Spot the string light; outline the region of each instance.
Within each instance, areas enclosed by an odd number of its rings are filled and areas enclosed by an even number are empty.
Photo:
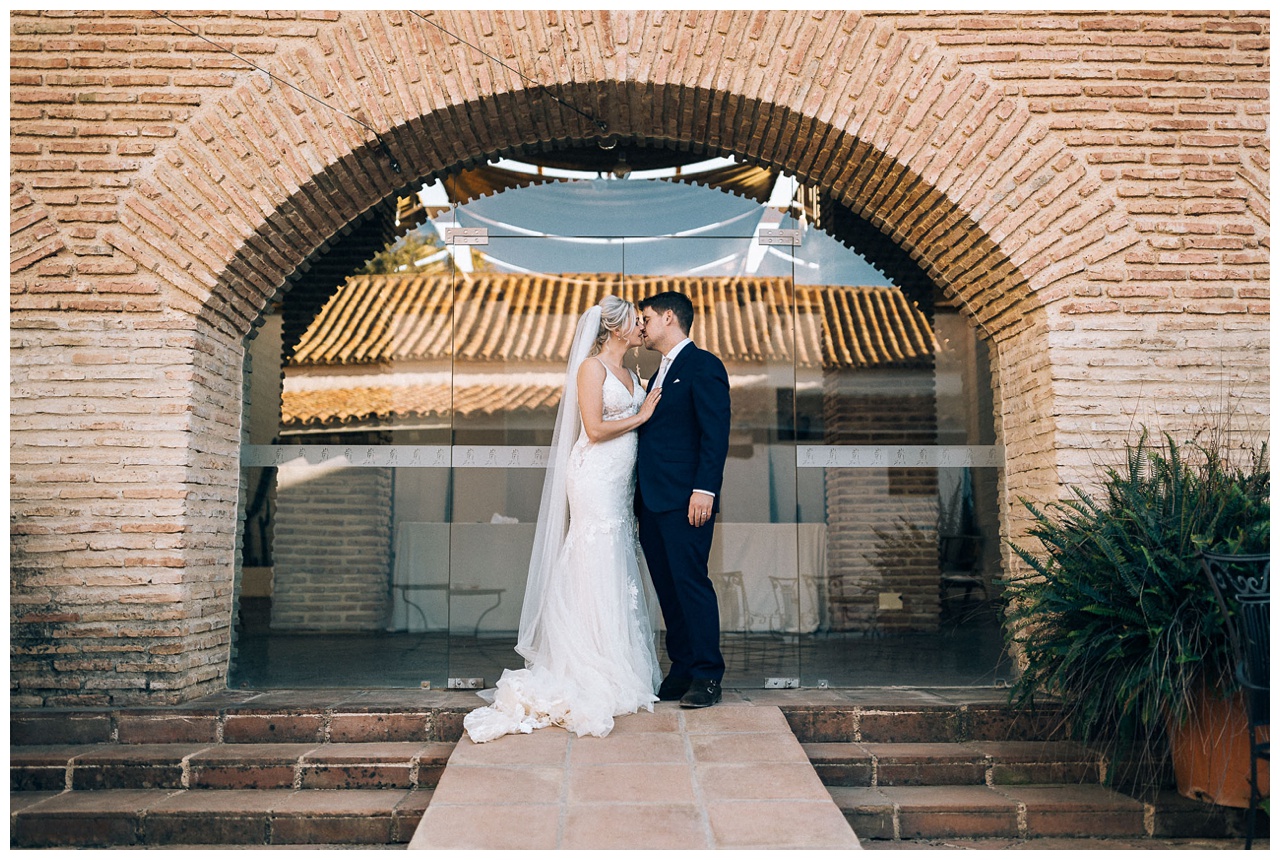
[[[407,10],[418,18],[513,73],[544,92],[554,101],[586,118],[596,126],[601,133],[608,133],[608,125],[585,110],[581,109],[558,96],[542,83],[524,74],[519,70],[473,44],[414,10]]]
[[[163,13],[152,10],[152,14],[163,19],[220,50],[232,56],[271,79],[291,88],[303,96],[322,105],[347,118],[371,132],[376,139],[381,151],[387,158],[393,171],[397,174],[401,172],[401,168],[386,142],[376,129],[353,115],[303,90],[294,84],[283,79],[224,46],[176,21]]]
[[[167,21],[187,33],[229,55],[270,79],[290,88],[309,100],[316,102],[356,123],[373,134],[381,151],[388,160],[393,171],[397,174],[401,172],[400,164],[379,132],[366,122],[351,114],[302,89],[295,84],[276,75],[225,46],[190,28],[161,12],[152,10],[152,14]],[[547,86],[529,76],[414,10],[406,10],[424,22],[513,73],[545,94],[558,104],[586,118],[604,135],[610,130],[608,124],[551,91]],[[617,143],[615,139],[607,147],[602,140],[602,147],[610,148]]]

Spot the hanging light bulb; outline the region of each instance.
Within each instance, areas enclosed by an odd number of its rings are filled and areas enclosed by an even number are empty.
[[[624,151],[620,151],[618,161],[612,169],[613,176],[618,179],[625,179],[631,172],[631,166],[627,164]]]

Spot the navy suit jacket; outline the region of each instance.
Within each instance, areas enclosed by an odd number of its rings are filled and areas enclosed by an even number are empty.
[[[724,467],[727,455],[730,423],[730,401],[728,377],[723,363],[714,355],[690,343],[681,350],[669,368],[662,387],[662,396],[651,418],[638,429],[638,458],[637,491],[642,503],[652,511],[686,510],[694,488],[716,493],[715,506],[718,510]]]

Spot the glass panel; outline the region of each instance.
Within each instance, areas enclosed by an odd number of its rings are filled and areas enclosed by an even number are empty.
[[[446,606],[429,600],[433,588],[448,581],[448,556],[435,553],[452,504],[450,462],[452,342],[450,265],[428,231],[423,242],[402,243],[374,260],[373,272],[334,281],[324,266],[296,282],[278,305],[270,309],[250,346],[249,444],[245,449],[244,547],[237,651],[233,659],[233,687],[445,685],[448,669]],[[420,267],[413,260],[436,255]]]
[[[448,653],[427,646],[421,634],[430,630],[431,617],[417,614],[422,606],[405,602],[397,586],[403,583],[403,536],[397,533],[397,485],[404,474],[447,473],[446,468],[398,468],[401,460],[429,463],[448,450],[440,446],[403,447],[356,443],[338,433],[309,436],[303,443],[256,447],[245,452],[246,472],[273,475],[271,526],[274,537],[264,584],[269,588],[269,611],[259,620],[246,618],[247,598],[241,598],[241,635],[232,677],[232,685],[250,688],[308,686],[340,687],[381,686],[418,686],[425,681],[444,683]],[[242,593],[253,584],[246,564]]]
[[[797,452],[801,497],[816,498],[820,491],[825,504],[801,504],[802,523],[824,522],[827,530],[827,627],[803,654],[804,685],[987,685],[1012,677],[1001,639],[997,579],[1000,567],[996,490],[1003,454],[993,443],[991,397],[985,347],[952,308],[932,307],[932,319],[894,288],[826,286],[821,296],[833,354],[825,361],[819,393],[802,401],[798,421],[808,432]]]
[[[460,272],[454,287],[453,474],[454,496],[448,543],[450,675],[464,685],[493,686],[504,668],[523,668],[523,659],[514,652],[545,471],[571,343],[580,315],[607,294],[617,292],[623,266],[622,240],[531,234],[549,227],[547,213],[537,208],[526,214],[517,199],[535,188],[506,193],[509,221],[488,224],[487,243],[471,248],[471,272]],[[466,225],[471,204],[458,209],[458,223]]]
[[[355,276],[338,285],[303,279],[267,317],[249,347],[251,375],[243,481],[243,546],[232,682],[234,686],[447,686],[452,678],[495,682],[503,669],[523,663],[513,650],[541,487],[569,342],[579,314],[609,292],[634,300],[667,288],[688,292],[698,309],[693,338],[726,362],[733,403],[730,449],[711,564],[719,595],[727,686],[748,689],[800,679],[804,685],[987,683],[1009,675],[999,638],[997,492],[1002,456],[995,443],[986,345],[918,273],[882,273],[814,224],[813,192],[759,168],[692,169],[693,177],[589,179],[488,193],[453,180],[441,186],[414,243],[374,276]],[[455,227],[487,229],[485,245],[443,241]],[[633,359],[645,379],[657,370],[659,356],[641,348]]]
[[[799,679],[799,644],[818,627],[821,526],[797,529],[794,409],[796,378],[792,319],[795,303],[790,261],[759,241],[759,229],[776,230],[792,226],[779,211],[759,205],[744,235],[738,237],[666,238],[654,243],[653,253],[628,252],[628,272],[650,292],[674,288],[687,292],[695,302],[694,343],[720,357],[729,375],[732,407],[729,448],[709,566],[720,608],[721,648],[726,662],[725,687],[755,690],[767,685],[790,685]],[[641,355],[645,374],[657,369],[658,355]],[[686,276],[669,280],[657,276]]]

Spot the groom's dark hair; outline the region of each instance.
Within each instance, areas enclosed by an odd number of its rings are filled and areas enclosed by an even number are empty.
[[[674,291],[668,291],[659,293],[644,299],[638,303],[638,308],[642,311],[649,307],[659,315],[669,310],[673,312],[681,328],[686,335],[690,333],[694,316],[694,310],[692,302],[689,297],[682,293]]]

